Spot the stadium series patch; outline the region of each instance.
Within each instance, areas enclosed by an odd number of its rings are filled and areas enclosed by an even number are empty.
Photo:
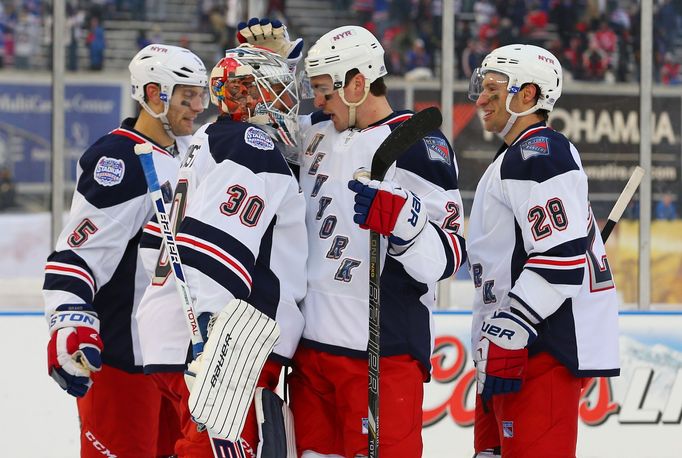
[[[449,153],[449,149],[447,143],[444,139],[437,137],[426,137],[423,139],[427,148],[429,159],[442,161],[449,165],[451,164],[450,159]]]
[[[526,160],[532,157],[537,156],[545,156],[549,155],[549,142],[547,137],[534,137],[524,141],[520,145],[520,149],[523,160]]]
[[[274,143],[271,137],[263,131],[257,128],[253,127],[249,127],[245,132],[244,137],[245,143],[254,147],[261,150],[270,150],[274,149]]]
[[[99,184],[106,187],[113,186],[121,183],[125,172],[125,164],[123,160],[116,159],[103,156],[98,161],[94,171],[94,179]]]

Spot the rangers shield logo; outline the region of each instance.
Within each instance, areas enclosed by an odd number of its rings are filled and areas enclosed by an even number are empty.
[[[426,137],[423,139],[427,148],[429,159],[434,160],[442,161],[449,165],[451,164],[449,150],[447,143],[444,139],[437,137]]]
[[[534,137],[527,140],[520,144],[520,149],[523,160],[526,160],[532,157],[539,156],[549,156],[549,142],[547,137]]]

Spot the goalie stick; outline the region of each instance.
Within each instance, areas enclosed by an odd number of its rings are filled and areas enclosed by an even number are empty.
[[[135,152],[138,156],[143,170],[156,216],[161,227],[162,237],[175,278],[175,283],[184,311],[185,320],[191,337],[193,355],[195,359],[203,351],[204,343],[198,324],[196,314],[193,307],[189,288],[186,282],[183,267],[179,256],[174,234],[170,222],[154,165],[152,154],[153,148],[150,143],[146,142],[135,145]],[[233,445],[230,441],[216,437],[215,438],[207,428],[214,457],[230,456]]]
[[[615,226],[621,217],[625,209],[632,198],[643,178],[645,171],[641,166],[636,166],[624,189],[622,191],[609,215],[606,223],[601,231],[601,238],[605,244]]]
[[[368,450],[369,458],[378,458],[379,454],[379,373],[380,339],[380,256],[379,252],[380,234],[374,231],[370,231],[369,282],[369,316],[368,371],[369,375],[368,398]],[[442,122],[442,115],[437,107],[429,107],[415,114],[395,128],[381,144],[376,151],[371,164],[371,179],[382,181],[392,164],[406,151],[430,132],[439,128]]]

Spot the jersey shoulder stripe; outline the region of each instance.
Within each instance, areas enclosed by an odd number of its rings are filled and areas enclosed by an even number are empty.
[[[256,174],[261,173],[274,173],[286,175],[293,175],[280,151],[270,136],[261,128],[252,124],[241,122],[236,122],[226,117],[222,117],[206,128],[210,152],[217,164],[229,160],[244,166]]]
[[[570,143],[567,138],[560,133],[546,126],[532,127],[511,145],[506,152],[501,165],[500,173],[502,179],[542,182],[571,171],[580,169],[571,152]]]

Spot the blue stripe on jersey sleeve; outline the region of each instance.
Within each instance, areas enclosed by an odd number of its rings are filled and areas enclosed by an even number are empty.
[[[550,284],[561,285],[578,285],[582,284],[584,277],[584,267],[566,270],[562,270],[547,268],[543,268],[536,266],[526,266],[527,269],[538,274]]]
[[[247,168],[255,174],[262,173],[276,173],[286,175],[292,175],[291,171],[279,149],[275,145],[274,149],[260,149],[250,144],[245,141],[245,134],[248,128],[261,128],[252,124],[233,121],[227,117],[220,117],[216,122],[208,126],[206,130],[208,137],[210,153],[218,164],[226,160],[230,160]]]
[[[91,287],[86,281],[77,276],[65,275],[54,273],[46,273],[43,286],[43,290],[51,290],[66,291],[79,297],[86,303],[93,304],[93,295]],[[48,258],[47,262],[55,262],[73,266],[78,269],[86,271],[94,280],[95,276],[85,261],[73,251],[68,250],[66,251],[53,252]]]
[[[459,267],[455,258],[455,254],[450,247],[450,243],[448,240],[448,235],[443,232],[443,230],[431,221],[428,222],[435,228],[440,241],[443,245],[443,251],[445,254],[445,268],[442,275],[439,280],[444,280],[442,279],[448,278],[454,274],[456,269]]]
[[[583,263],[578,267],[572,268],[552,268],[550,265],[545,267],[531,264],[526,264],[525,268],[536,273],[545,279],[548,283],[555,284],[578,285],[583,282],[585,265]],[[558,245],[543,253],[534,253],[528,259],[538,256],[552,257],[560,261],[562,257],[567,258],[573,258],[577,256],[585,255],[587,247],[587,238],[578,238]]]
[[[276,314],[280,299],[280,282],[276,275],[270,268],[270,258],[272,251],[272,242],[274,229],[277,218],[275,217],[271,222],[269,227],[264,232],[259,249],[259,254],[252,273],[253,284],[248,302],[260,311],[264,313],[272,319],[276,319]]]
[[[121,135],[107,134],[92,145],[82,156],[79,161],[82,173],[77,184],[77,190],[91,204],[97,208],[106,208],[126,202],[136,197],[146,194],[147,186],[141,166],[134,150],[135,141]],[[108,186],[102,185],[94,178],[100,161],[104,157],[109,158],[124,166],[123,175],[118,183]]]
[[[140,248],[160,249],[162,241],[162,237],[159,233],[148,231],[143,231],[141,236],[140,243]],[[154,223],[159,224],[156,216],[154,214],[149,223]]]
[[[449,190],[458,189],[458,179],[455,164],[455,154],[447,140],[440,131],[432,131],[426,138],[419,141],[405,152],[396,162],[396,167],[412,172],[429,182],[441,187],[445,190]],[[390,126],[393,128],[397,127],[397,124]]]
[[[567,172],[580,169],[572,156],[568,140],[561,134],[549,128],[540,130],[529,137],[509,147],[501,165],[501,179],[533,181],[540,183]],[[523,146],[527,142],[540,138],[545,138],[547,147],[547,153],[540,154],[528,153],[527,148]]]
[[[183,263],[195,268],[211,278],[233,294],[236,298],[247,299],[250,292],[250,286],[236,273],[214,257],[196,249],[179,244],[178,249]],[[187,216],[183,221],[178,232],[178,237],[185,234],[219,247],[226,252],[248,270],[253,279],[253,267],[255,260],[252,252],[236,238],[214,227]]]

